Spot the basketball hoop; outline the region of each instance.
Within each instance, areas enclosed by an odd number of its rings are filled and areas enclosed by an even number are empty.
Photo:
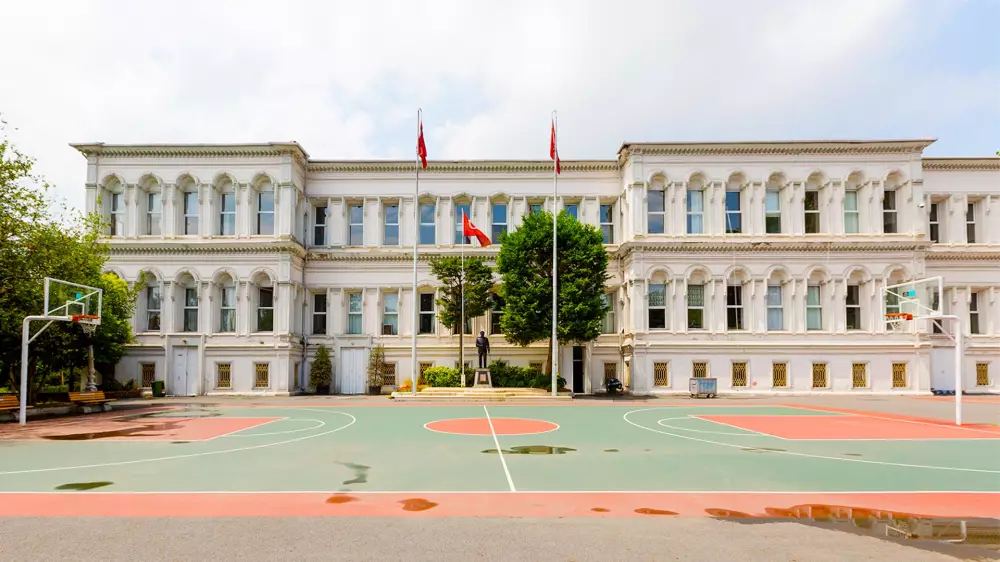
[[[86,335],[93,335],[96,331],[98,324],[92,321],[100,319],[95,315],[83,314],[71,316],[71,321],[79,325]]]
[[[913,314],[907,313],[898,313],[894,312],[892,313],[886,313],[885,317],[887,325],[893,332],[905,332],[909,331],[910,324],[908,322],[913,320]]]

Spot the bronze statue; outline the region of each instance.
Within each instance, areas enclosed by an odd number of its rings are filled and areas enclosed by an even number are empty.
[[[485,331],[481,331],[479,336],[476,340],[476,345],[479,359],[478,363],[480,368],[487,368],[487,356],[490,350],[490,344],[488,339],[485,335]]]

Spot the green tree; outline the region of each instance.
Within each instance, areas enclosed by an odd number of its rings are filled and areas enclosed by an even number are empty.
[[[553,216],[550,212],[526,215],[520,227],[504,237],[497,261],[497,269],[502,279],[501,293],[505,302],[501,329],[507,341],[522,346],[549,338],[549,353],[546,360],[546,373],[551,375],[552,289],[552,250]],[[602,299],[607,278],[608,253],[604,250],[602,233],[593,226],[587,225],[562,212],[558,217],[558,318],[557,335],[561,343],[582,343],[595,339],[601,332],[601,324],[607,308]]]
[[[460,329],[462,313],[462,289],[464,283],[465,311],[465,318],[470,319],[484,315],[491,308],[491,290],[494,284],[493,269],[480,257],[466,257],[463,264],[460,257],[452,256],[433,258],[430,263],[432,273],[443,286],[442,296],[437,299],[438,317],[442,323],[454,332],[458,331],[460,349],[464,349],[464,329]]]
[[[325,345],[321,344],[317,348],[315,357],[310,368],[310,385],[314,387],[317,391],[322,387],[329,389],[332,379],[332,365],[328,349]]]

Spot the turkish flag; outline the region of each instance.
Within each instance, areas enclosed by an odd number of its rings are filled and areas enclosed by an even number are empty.
[[[467,215],[463,211],[463,236],[468,237],[475,236],[483,248],[491,245],[490,238],[483,232],[472,224],[469,220]]]
[[[426,169],[428,165],[427,162],[427,151],[424,139],[422,121],[419,124],[419,132],[417,142],[417,155],[421,158],[422,167]]]
[[[550,147],[550,158],[555,161],[555,168],[557,174],[561,173],[561,165],[557,147],[557,142],[555,126],[553,121],[551,126]]]

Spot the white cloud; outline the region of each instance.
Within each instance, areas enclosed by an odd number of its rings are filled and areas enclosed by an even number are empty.
[[[20,130],[13,136],[23,150],[39,158],[39,168],[73,205],[82,205],[85,165],[68,142],[243,142],[297,140],[316,158],[408,157],[412,149],[413,114],[418,105],[426,109],[425,125],[432,158],[546,158],[549,111],[559,108],[561,152],[567,158],[610,158],[622,140],[690,140],[859,136],[889,129],[913,136],[924,122],[931,129],[944,120],[966,119],[992,105],[988,88],[1000,85],[997,68],[946,78],[986,88],[972,91],[935,88],[908,74],[916,64],[907,53],[951,4],[916,5],[900,0],[848,0],[824,3],[795,0],[686,2],[513,1],[490,3],[451,0],[415,2],[21,2],[4,7],[5,33],[0,36],[0,52],[7,53],[0,88],[0,112]]]

